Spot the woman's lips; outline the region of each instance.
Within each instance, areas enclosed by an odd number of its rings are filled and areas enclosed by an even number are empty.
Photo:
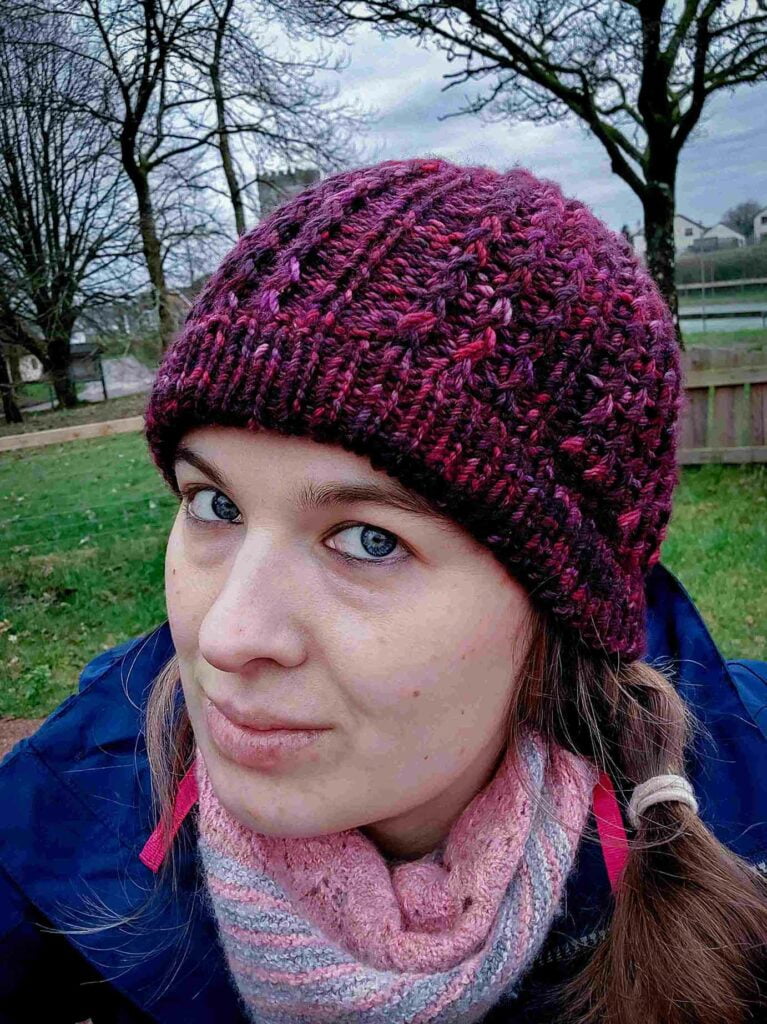
[[[204,698],[204,708],[208,730],[214,744],[225,757],[246,767],[267,768],[276,766],[284,760],[315,743],[329,729],[310,729],[278,728],[256,729],[237,724],[229,718],[208,698]]]

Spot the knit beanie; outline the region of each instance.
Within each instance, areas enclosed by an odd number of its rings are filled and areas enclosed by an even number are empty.
[[[590,649],[632,660],[646,653],[645,575],[659,557],[678,477],[676,460],[681,374],[674,321],[658,289],[624,237],[610,230],[580,201],[564,197],[559,186],[518,167],[506,172],[425,158],[390,161],[333,175],[292,198],[239,240],[201,292],[158,371],[146,414],[146,434],[153,458],[173,487],[175,447],[187,430],[210,423],[305,436],[359,454],[431,502],[489,548],[536,603]]]

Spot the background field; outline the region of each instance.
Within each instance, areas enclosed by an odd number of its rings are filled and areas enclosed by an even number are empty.
[[[72,690],[84,663],[101,650],[152,627],[164,619],[162,572],[164,541],[177,504],[150,463],[140,434],[129,434],[103,440],[69,443],[0,457],[0,716],[35,717],[45,715]],[[686,585],[725,656],[767,659],[767,466],[691,466],[684,471],[662,560]]]
[[[101,650],[149,628],[164,618],[162,571],[164,541],[176,504],[149,461],[141,434],[129,434],[98,441],[74,442],[0,457],[0,694],[0,715],[34,717],[48,713],[71,690],[84,663]]]

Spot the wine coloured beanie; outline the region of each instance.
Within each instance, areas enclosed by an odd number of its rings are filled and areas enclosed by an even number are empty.
[[[184,433],[199,425],[220,424],[308,437],[355,452],[425,497],[487,546],[538,603],[590,648],[632,660],[646,653],[645,574],[659,558],[677,478],[676,453],[682,378],[674,322],[658,290],[625,238],[608,229],[582,202],[564,196],[558,185],[518,167],[506,172],[428,158],[391,161],[330,176],[291,199],[238,241],[205,286],[160,367],[147,409],[146,432],[152,455],[172,486],[174,449]]]

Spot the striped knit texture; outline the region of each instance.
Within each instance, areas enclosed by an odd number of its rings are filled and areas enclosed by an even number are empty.
[[[609,230],[582,202],[564,197],[558,185],[519,168],[504,173],[433,158],[386,162],[332,176],[297,195],[240,240],[202,291],[158,373],[147,411],[147,436],[155,460],[173,486],[173,450],[183,434],[194,426],[213,423],[302,435],[356,452],[432,501],[492,551],[537,602],[587,646],[631,660],[646,653],[645,575],[659,557],[678,477],[676,453],[682,378],[674,322],[655,284],[623,237]]]
[[[230,971],[250,1018],[260,1024],[311,1024],[318,1021],[369,1024],[441,1024],[480,1021],[503,994],[511,993],[536,956],[556,914],[590,805],[597,772],[584,760],[556,746],[548,751],[541,738],[525,736],[513,757],[508,751],[494,776],[458,817],[439,853],[391,865],[359,829],[309,838],[268,837],[246,828],[229,815],[214,795],[202,757],[198,752],[200,851],[208,890]]]

